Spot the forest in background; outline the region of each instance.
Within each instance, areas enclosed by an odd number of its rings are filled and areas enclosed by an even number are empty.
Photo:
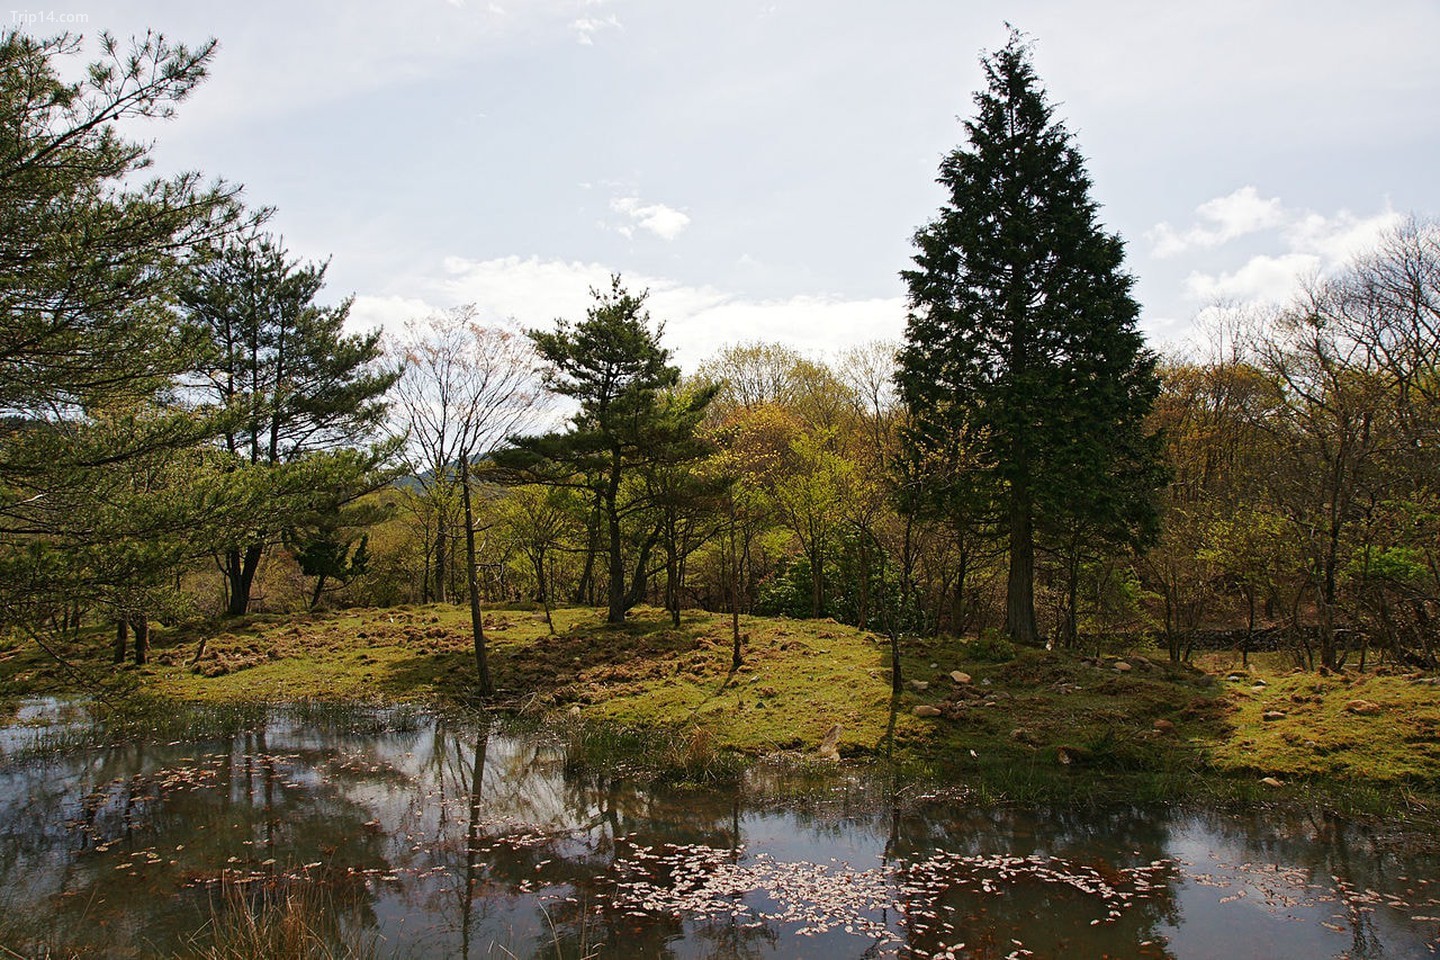
[[[0,627],[23,643],[102,625],[112,628],[116,658],[143,657],[150,624],[334,605],[470,603],[482,672],[484,605],[519,602],[605,606],[614,621],[636,605],[843,620],[886,635],[1005,632],[1009,551],[994,503],[950,495],[946,478],[982,467],[984,436],[953,434],[942,463],[917,454],[915,413],[895,386],[902,345],[876,342],[827,357],[806,356],[778,343],[737,343],[682,376],[662,342],[661,324],[620,277],[594,294],[588,315],[530,332],[481,322],[472,307],[418,319],[396,337],[347,332],[348,299],[324,305],[324,264],[294,259],[268,230],[271,211],[242,204],[238,187],[194,174],[145,181],[148,148],[121,138],[118,123],[168,114],[203,79],[214,45],[189,50],[152,35],[129,50],[107,41],[102,60],[75,84],[59,79],[56,65],[80,52],[73,37],[42,41],[11,32],[0,50]],[[1118,533],[1086,511],[1059,512],[1034,524],[1035,612],[1039,634],[1062,647],[1113,634],[1154,634],[1177,661],[1222,630],[1227,643],[1285,645],[1307,667],[1390,660],[1434,667],[1440,610],[1440,379],[1440,226],[1417,219],[1281,308],[1218,310],[1194,347],[1157,358],[1145,432],[1163,453],[1164,483],[1148,493],[1156,521]]]

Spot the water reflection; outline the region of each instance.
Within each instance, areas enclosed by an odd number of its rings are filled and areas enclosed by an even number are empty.
[[[1435,859],[1396,853],[1353,825],[1319,815],[1233,815],[1133,808],[1100,811],[976,809],[842,773],[821,782],[784,766],[761,766],[743,791],[701,794],[645,789],[632,779],[571,764],[557,740],[431,717],[375,733],[278,710],[246,733],[210,741],[122,745],[0,765],[0,946],[21,954],[145,956],[193,953],[227,930],[227,918],[272,914],[334,947],[380,956],[708,958],[841,957],[1430,957],[1440,928]],[[0,738],[7,748],[34,742],[30,728]]]

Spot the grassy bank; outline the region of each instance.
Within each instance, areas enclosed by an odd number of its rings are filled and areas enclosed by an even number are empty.
[[[688,613],[676,629],[660,611],[641,610],[623,627],[606,626],[598,610],[557,610],[555,636],[536,612],[504,609],[487,614],[493,672],[506,706],[526,713],[558,712],[576,727],[664,731],[658,756],[691,770],[731,754],[815,753],[827,734],[844,758],[892,757],[913,773],[952,779],[984,799],[1059,800],[1084,797],[1159,800],[1188,797],[1264,799],[1324,792],[1360,809],[1427,808],[1440,774],[1440,688],[1412,676],[1292,674],[1284,663],[1263,660],[1241,673],[1224,657],[1211,657],[1203,669],[1168,664],[1145,650],[1112,650],[1102,656],[1014,649],[1002,641],[910,640],[904,650],[905,694],[891,698],[888,643],[880,636],[829,621],[742,618],[745,664],[730,671],[729,618]],[[192,630],[157,633],[149,666],[113,668],[104,635],[84,637],[60,650],[68,667],[29,643],[0,652],[0,695],[71,692],[105,676],[119,703],[135,697],[232,707],[257,701],[463,702],[472,695],[474,667],[467,613],[457,607],[429,606],[231,622],[208,634]]]

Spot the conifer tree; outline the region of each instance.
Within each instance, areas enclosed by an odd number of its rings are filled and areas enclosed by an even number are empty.
[[[190,321],[203,338],[201,363],[192,387],[227,414],[219,440],[228,458],[232,498],[259,504],[216,548],[228,584],[228,614],[241,615],[248,611],[254,578],[266,548],[315,515],[334,512],[388,481],[381,467],[398,445],[394,442],[365,447],[378,433],[386,415],[385,395],[400,373],[382,362],[379,330],[357,335],[343,332],[352,300],[327,308],[314,302],[324,285],[325,265],[292,260],[280,243],[255,231],[219,245],[195,265],[180,296]]]
[[[1009,541],[1006,631],[1019,642],[1038,643],[1033,596],[1037,536],[1082,522],[1106,540],[1143,542],[1155,529],[1154,491],[1162,480],[1156,445],[1143,426],[1158,388],[1153,359],[1135,326],[1139,307],[1131,295],[1133,280],[1123,269],[1123,242],[1100,227],[1083,159],[1047,100],[1023,37],[1015,31],[1004,48],[981,59],[988,87],[976,95],[977,116],[964,124],[968,142],[943,159],[938,180],[949,193],[936,218],[915,233],[914,268],[903,272],[910,307],[897,380],[912,421],[908,437],[913,458],[926,465],[930,500],[985,524]]]
[[[555,331],[530,331],[537,351],[550,366],[545,386],[579,404],[568,431],[512,439],[514,446],[495,457],[517,478],[585,490],[596,505],[596,518],[604,524],[608,579],[608,623],[623,623],[626,612],[643,600],[652,570],[651,556],[663,533],[663,520],[656,516],[653,490],[636,481],[650,471],[698,460],[707,450],[695,434],[704,410],[716,393],[713,386],[688,391],[680,387],[680,370],[669,363],[670,351],[659,345],[660,332],[651,330],[644,292],[631,294],[615,274],[609,290],[592,290],[594,301],[583,321],[574,325],[560,320]],[[625,546],[632,546],[631,569],[627,571]]]

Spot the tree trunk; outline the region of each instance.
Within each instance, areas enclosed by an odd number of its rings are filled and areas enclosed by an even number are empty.
[[[867,629],[867,623],[870,600],[870,555],[869,548],[865,540],[866,533],[862,529],[859,550],[859,569],[858,573],[859,585],[859,592],[857,616],[857,628],[863,631]]]
[[[326,573],[322,573],[317,576],[316,584],[309,601],[308,610],[312,612],[315,610],[322,595],[327,577]]]
[[[449,565],[446,540],[448,536],[448,531],[443,516],[444,508],[441,504],[437,510],[436,533],[434,553],[435,557],[435,579],[434,598],[437,603],[446,603],[448,598],[447,585],[447,578]]]
[[[116,625],[116,631],[114,645],[113,662],[117,664],[123,663],[126,658],[128,628],[125,619],[118,619]]]
[[[602,491],[597,489],[594,507],[587,528],[587,542],[584,565],[573,597],[574,604],[593,604],[593,587],[595,558],[599,550],[599,538],[603,499]]]
[[[545,551],[542,547],[532,554],[532,561],[537,578],[538,588],[538,598],[542,605],[548,629],[550,635],[555,635],[555,631],[548,597],[549,593],[545,565]]]
[[[477,566],[474,533],[474,522],[469,475],[468,455],[461,458],[461,481],[465,528],[466,560],[466,580],[468,589],[474,649],[481,697],[492,696],[493,688],[489,671],[477,572]]]
[[[1078,580],[1080,563],[1079,546],[1067,557],[1067,605],[1064,629],[1063,645],[1067,648],[1074,648],[1078,643]]]
[[[253,583],[263,551],[263,544],[250,544],[243,552],[238,548],[233,548],[227,551],[225,569],[230,594],[227,611],[228,616],[242,616],[248,612]]]
[[[621,450],[617,447],[612,452],[612,463],[610,475],[605,491],[604,506],[607,521],[609,574],[607,622],[611,624],[624,624],[626,609],[625,573],[623,564],[621,527],[617,501],[621,475]]]
[[[147,620],[142,617],[129,621],[134,637],[134,661],[136,665],[146,665],[148,658],[149,629]]]
[[[1006,617],[1005,631],[1015,642],[1033,646],[1039,645],[1034,608],[1034,541],[1033,520],[1028,492],[1015,486],[1011,493],[1009,524],[1009,538],[1010,554],[1007,584]]]
[[[465,883],[460,895],[462,936],[462,957],[466,960],[470,958],[470,932],[473,908],[480,875],[481,851],[480,838],[483,820],[481,815],[483,806],[482,799],[483,778],[488,745],[488,723],[479,730],[473,758],[471,784],[469,798],[469,816],[466,841],[466,862]]]
[[[742,666],[741,645],[741,636],[739,624],[739,560],[735,534],[733,512],[727,538],[730,558],[728,582],[730,598],[732,643],[732,671],[737,670]],[[722,542],[721,560],[724,564],[725,556]]]
[[[677,629],[680,625],[680,609],[678,563],[674,543],[672,539],[666,546],[666,573],[665,596],[666,604],[672,620],[672,625]]]

